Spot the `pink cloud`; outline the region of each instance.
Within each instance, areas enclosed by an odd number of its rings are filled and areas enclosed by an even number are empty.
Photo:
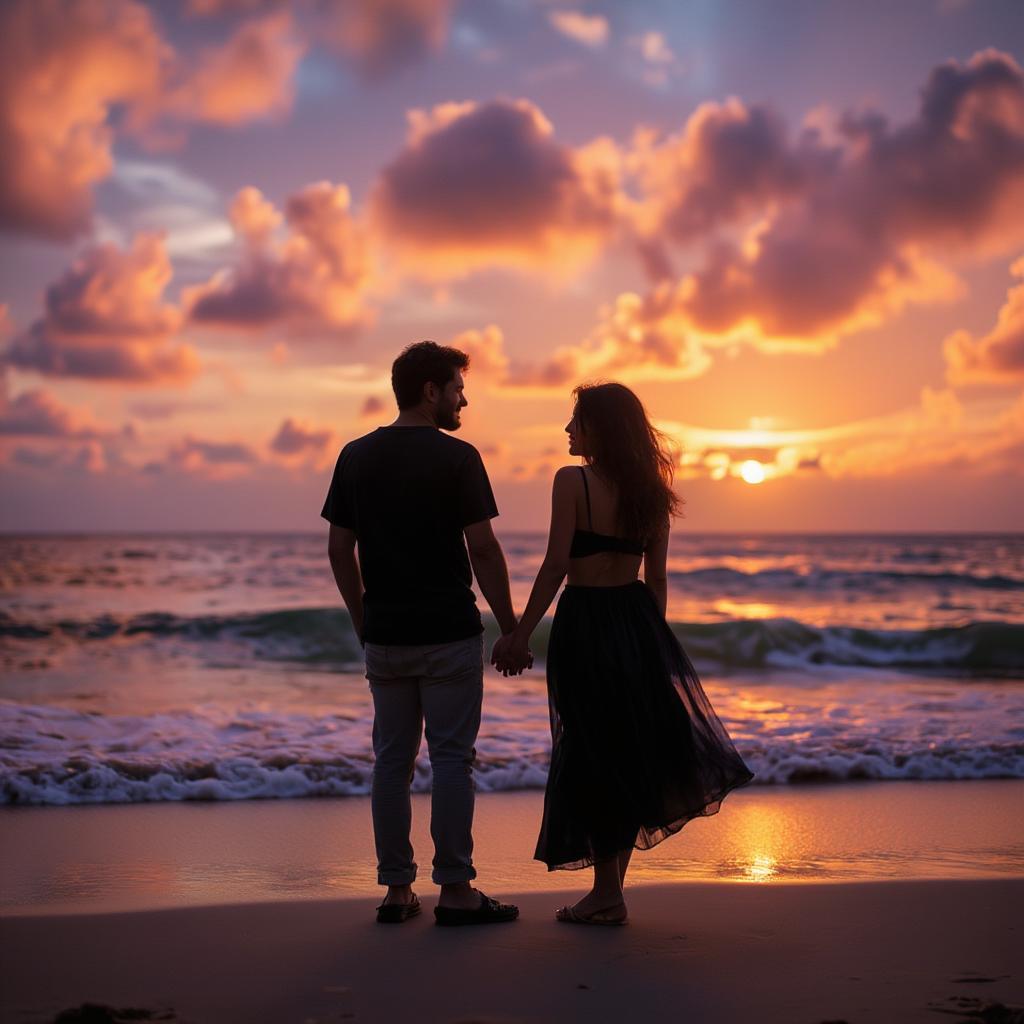
[[[275,0],[188,0],[187,11],[191,16],[221,18],[258,14],[290,7],[309,15],[312,35],[343,53],[363,76],[369,79],[379,79],[442,49],[448,34],[454,0]]]
[[[0,452],[0,462],[30,471],[37,470],[69,472],[77,471],[92,474],[103,474],[108,468],[107,454],[102,444],[93,439],[69,449],[21,445],[8,452]]]
[[[328,8],[328,36],[349,56],[364,75],[371,78],[381,77],[440,49],[446,38],[454,0],[348,0]]]
[[[173,274],[161,237],[140,233],[126,252],[107,242],[87,249],[46,293],[44,315],[10,343],[3,358],[11,366],[48,375],[140,383],[185,384],[198,372],[199,358],[190,346],[174,343],[173,337],[181,322],[180,312],[161,298]]]
[[[371,200],[373,218],[385,243],[394,247],[413,271],[430,277],[457,274],[492,264],[567,272],[590,258],[616,226],[621,199],[617,149],[602,139],[578,151],[555,141],[553,127],[530,101],[495,100],[485,103],[442,104],[428,113],[415,110],[410,116],[411,131],[405,149],[382,171]]]
[[[167,467],[192,474],[219,479],[229,478],[244,474],[259,463],[258,455],[248,446],[239,442],[202,440],[188,435],[169,449],[164,463],[151,465],[151,470]]]
[[[270,450],[281,456],[314,455],[323,455],[334,433],[329,429],[317,429],[305,422],[288,416],[282,423],[269,444]]]
[[[376,417],[383,413],[387,408],[386,402],[378,397],[374,396],[368,396],[362,404],[359,415],[362,418]]]
[[[47,391],[38,389],[24,392],[12,399],[0,398],[0,436],[12,437],[30,437],[60,439],[93,439],[99,437],[101,432],[88,415],[76,412],[61,404],[57,398]]]
[[[272,236],[282,217],[258,190],[250,187],[240,190],[231,208],[231,220],[244,249],[238,264],[219,272],[206,284],[186,290],[184,299],[193,322],[242,329],[260,329],[281,323],[297,334],[319,333],[346,334],[370,321],[371,315],[364,302],[371,271],[364,233],[351,214],[348,188],[319,181],[289,198],[284,209],[288,235],[279,242]]]
[[[1011,56],[988,49],[964,64],[952,61],[935,68],[926,83],[917,115],[896,127],[878,112],[848,113],[839,119],[830,138],[810,127],[790,141],[778,116],[765,107],[747,107],[735,100],[699,109],[679,137],[658,145],[643,137],[632,162],[649,195],[642,226],[657,239],[708,244],[704,265],[685,279],[684,309],[695,326],[714,334],[747,327],[764,337],[803,339],[819,345],[822,333],[848,331],[875,321],[909,301],[933,301],[949,296],[956,283],[935,256],[988,254],[1024,241],[1024,221],[1015,213],[1024,201],[1024,73]],[[747,233],[741,244],[732,237],[742,227]]]
[[[212,17],[235,14],[254,14],[263,12],[269,9],[279,8],[288,4],[291,0],[187,0],[187,14],[197,17]]]
[[[947,375],[950,381],[957,384],[978,383],[1007,383],[1024,379],[1024,281],[1009,289],[1005,303],[999,312],[995,326],[983,337],[976,339],[967,331],[961,330],[950,335],[944,342],[944,352],[947,364]],[[1012,264],[1011,271],[1017,278],[1024,278],[1024,257]]]
[[[237,124],[287,109],[292,97],[291,81],[302,50],[285,12],[242,24],[223,46],[207,48],[195,60],[179,55],[161,35],[147,7],[132,0],[6,0],[0,7],[0,151],[0,229],[64,241],[88,230],[92,222],[93,186],[111,173],[116,111],[123,111],[117,130],[156,137],[161,121]]]
[[[705,103],[690,117],[681,134],[658,145],[652,135],[641,131],[631,161],[649,201],[647,213],[658,232],[678,241],[698,240],[721,225],[731,223],[743,215],[762,211],[767,204],[798,192],[816,174],[824,173],[840,156],[822,145],[815,133],[809,131],[791,145],[783,118],[765,106],[748,106],[733,97],[724,103]]]

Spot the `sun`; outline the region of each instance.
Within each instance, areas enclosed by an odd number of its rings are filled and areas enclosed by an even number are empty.
[[[765,477],[765,472],[764,467],[758,460],[745,460],[740,467],[740,474],[743,480],[749,484],[758,484],[764,481]]]

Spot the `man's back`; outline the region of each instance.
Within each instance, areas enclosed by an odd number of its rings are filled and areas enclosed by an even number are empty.
[[[407,645],[451,642],[478,634],[483,629],[472,589],[472,574],[463,536],[464,526],[498,515],[493,496],[480,456],[473,446],[430,426],[382,427],[349,443],[341,452],[322,513],[324,519],[355,532],[365,591],[363,640],[369,643]]]

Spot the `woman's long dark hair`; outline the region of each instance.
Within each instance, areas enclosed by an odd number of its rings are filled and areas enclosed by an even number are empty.
[[[648,543],[662,534],[668,526],[671,517],[679,514],[682,502],[672,489],[675,463],[669,439],[652,425],[640,400],[630,389],[616,382],[582,385],[574,389],[575,413],[585,435],[587,448],[585,460],[598,474],[617,488],[618,527],[626,537]]]

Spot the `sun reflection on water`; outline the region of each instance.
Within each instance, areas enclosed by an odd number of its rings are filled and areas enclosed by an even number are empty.
[[[743,869],[743,878],[753,882],[766,882],[777,875],[777,859],[768,854],[759,853],[754,855],[750,862]]]
[[[713,610],[723,617],[728,618],[757,620],[770,619],[782,616],[787,612],[780,605],[766,602],[752,601],[739,601],[726,598],[720,598],[713,601]]]
[[[749,806],[745,808],[742,804],[734,810],[739,811],[735,835],[737,847],[727,877],[743,882],[767,883],[787,873],[786,866],[792,858],[799,855],[799,825],[785,813],[765,807]]]

